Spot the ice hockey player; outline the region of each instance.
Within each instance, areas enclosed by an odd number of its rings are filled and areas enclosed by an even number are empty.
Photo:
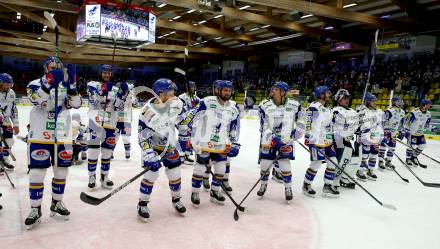
[[[348,179],[343,173],[344,172],[354,178],[360,164],[359,155],[359,148],[355,149],[353,144],[355,132],[359,127],[359,118],[356,111],[349,107],[349,103],[351,96],[349,92],[345,89],[339,89],[335,95],[334,99],[337,105],[333,109],[333,121],[334,136],[336,151],[336,156],[338,163],[336,170],[334,182],[334,186],[339,187],[339,186],[351,189],[355,189],[355,184]],[[359,161],[355,161],[357,158]]]
[[[115,140],[117,145],[120,136],[124,144],[125,156],[126,159],[129,159],[131,155],[131,141],[130,143],[132,127],[131,126],[133,111],[132,112],[133,100],[133,95],[132,91],[135,86],[131,83],[127,83],[129,92],[123,107],[119,107],[117,111],[117,120]],[[119,90],[119,86],[112,89],[117,92]],[[113,158],[113,151],[112,153],[112,160]]]
[[[411,166],[419,166],[423,168],[428,168],[425,164],[420,163],[418,157],[422,152],[426,146],[426,142],[424,134],[424,131],[431,129],[431,114],[429,110],[432,106],[432,102],[428,99],[422,99],[421,102],[420,107],[416,108],[407,114],[405,125],[405,130],[406,132],[407,144],[413,149],[407,148],[406,153],[406,163]]]
[[[163,164],[165,171],[169,181],[169,187],[171,191],[172,204],[176,211],[181,214],[185,213],[186,209],[181,200],[181,196],[180,192],[181,188],[181,161],[177,150],[175,146],[177,143],[177,136],[175,131],[175,127],[183,110],[182,102],[175,96],[175,83],[168,79],[162,78],[154,82],[153,86],[153,90],[156,96],[147,101],[141,112],[139,119],[139,125],[138,140],[141,148],[143,167],[148,167],[149,169],[145,174],[140,186],[140,196],[138,206],[138,217],[143,221],[147,221],[150,216],[148,205],[154,184],[159,175],[159,170]]]
[[[314,90],[314,96],[316,100],[312,102],[306,112],[306,123],[305,144],[310,148],[310,158],[311,162],[309,167],[306,172],[303,187],[303,193],[311,197],[315,196],[316,192],[311,185],[323,161],[326,161],[327,167],[324,176],[324,180],[323,195],[327,197],[339,197],[339,192],[333,184],[336,165],[332,162],[336,162],[336,155],[333,137],[332,111],[327,105],[330,100],[331,92],[327,86],[317,86]]]
[[[30,82],[27,87],[28,96],[33,106],[30,112],[30,128],[28,140],[29,176],[29,187],[31,210],[29,215],[25,221],[26,229],[30,229],[35,225],[39,223],[42,215],[41,206],[44,189],[44,181],[48,167],[53,166],[52,191],[52,203],[50,207],[52,217],[56,215],[68,220],[70,213],[62,201],[68,173],[68,168],[72,163],[72,158],[71,117],[69,109],[81,107],[81,99],[76,90],[76,74],[74,68],[70,67],[64,68],[58,58],[50,56],[43,64],[45,75],[40,78]],[[58,101],[54,98],[58,95]]]
[[[361,146],[362,152],[362,161],[359,169],[356,174],[357,178],[364,181],[368,179],[373,181],[377,180],[377,176],[374,171],[379,151],[379,147],[384,135],[383,124],[383,111],[376,108],[377,97],[368,92],[365,95],[365,105],[358,106],[357,111],[359,116],[360,134],[357,139],[358,144]]]
[[[185,115],[194,115],[192,110],[196,109],[200,101],[199,97],[196,96],[196,85],[194,81],[188,81],[188,87],[187,92],[182,93],[177,97],[183,102],[184,108],[183,121],[178,126],[179,133],[178,136],[179,146],[180,144],[179,151],[182,162],[189,164],[195,163],[194,160],[191,156],[192,150],[190,139],[190,132],[188,127],[184,120],[186,120]]]
[[[82,123],[81,121],[81,117],[79,113],[75,113],[73,114],[72,115],[72,130],[73,158],[73,163],[77,165],[81,163],[83,156],[80,157],[80,153],[85,154],[87,149],[86,128]]]
[[[114,184],[109,178],[109,174],[112,151],[116,145],[115,135],[117,116],[116,110],[123,107],[128,94],[128,86],[126,82],[121,83],[117,92],[112,90],[114,84],[112,81],[112,66],[108,65],[102,65],[99,75],[101,81],[92,81],[88,83],[89,111],[88,110],[89,123],[88,127],[89,131],[89,136],[87,154],[89,179],[88,188],[95,188],[96,184],[96,171],[99,154],[101,154],[101,170],[100,181],[103,188],[111,189]]]
[[[403,134],[405,118],[405,113],[402,108],[403,102],[398,96],[394,96],[391,101],[393,105],[385,111],[384,116],[384,123],[383,121],[384,129],[384,138],[381,143],[380,147],[379,156],[379,169],[383,170],[387,168],[391,169],[395,167],[392,165],[392,160],[396,146],[396,138],[402,139],[404,134]],[[386,158],[384,157],[386,153]]]
[[[240,148],[239,139],[240,112],[237,105],[234,101],[230,100],[233,90],[233,82],[225,80],[216,80],[213,85],[213,90],[214,96],[210,96],[203,98],[193,116],[188,124],[191,130],[192,143],[196,153],[196,161],[194,168],[192,179],[192,189],[191,202],[197,207],[200,203],[200,190],[204,173],[211,162],[214,176],[211,183],[210,200],[215,203],[223,205],[226,198],[221,193],[220,188],[223,184],[223,180],[226,170],[227,157],[237,157]]]
[[[299,119],[300,105],[296,100],[286,98],[289,87],[287,83],[283,82],[277,82],[271,87],[270,99],[263,100],[259,106],[260,128],[261,137],[260,154],[260,173],[262,178],[260,188],[256,194],[262,199],[267,189],[269,175],[272,164],[277,160],[283,179],[285,190],[285,198],[288,203],[293,199],[292,186],[292,176],[290,160],[295,160],[294,149],[294,141],[302,137],[304,132],[304,126],[300,129],[296,129],[296,121]]]
[[[2,138],[2,143],[6,143],[4,145],[3,159],[1,162],[6,170],[12,171],[14,167],[9,160],[9,156],[14,143],[13,135],[18,135],[19,131],[18,111],[15,103],[16,95],[13,89],[13,79],[8,73],[0,74],[0,121],[2,132],[1,134]]]

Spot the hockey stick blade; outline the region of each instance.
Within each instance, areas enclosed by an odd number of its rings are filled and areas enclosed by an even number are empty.
[[[421,184],[427,187],[440,188],[440,183],[432,183],[424,182],[404,161],[394,152],[394,154],[398,159],[413,175]]]
[[[181,69],[176,67],[174,70],[174,72],[178,73],[184,76],[186,75],[186,72],[185,71]]]
[[[238,209],[236,208],[233,215],[235,221],[238,221],[239,220]]]
[[[381,205],[386,208],[396,211],[397,209],[397,207],[391,204],[383,203]]]
[[[103,201],[107,199],[108,198],[100,198],[94,197],[89,195],[84,192],[81,192],[80,197],[81,200],[86,203],[92,205],[96,206],[103,202]]]
[[[49,12],[45,11],[44,10],[44,15],[45,17],[49,22],[51,28],[54,29],[57,27],[57,23],[53,17]]]

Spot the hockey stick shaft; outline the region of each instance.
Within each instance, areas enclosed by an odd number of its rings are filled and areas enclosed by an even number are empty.
[[[10,177],[6,170],[3,166],[0,167],[4,170],[3,171],[5,174],[12,188],[15,188],[15,186],[11,179],[10,178]]]
[[[98,205],[111,197],[140,177],[146,173],[149,169],[148,167],[142,171],[123,184],[118,187],[105,196],[101,198],[97,198],[89,195],[84,192],[81,192],[80,199],[84,202],[91,205]]]
[[[440,161],[422,152],[420,154],[430,159],[435,162],[440,164]],[[402,144],[408,148],[412,150],[416,150],[411,146],[398,139],[396,139],[398,142]]]
[[[231,201],[235,206],[235,207],[241,211],[244,211],[244,207],[240,206],[235,200],[228,192],[225,187],[223,182],[221,179],[220,183],[221,181],[221,187],[224,191],[226,195]],[[215,174],[211,171],[210,166],[209,168],[206,164],[205,166],[213,178],[214,179],[216,178]]]
[[[424,182],[409,166],[396,154],[398,153],[393,152],[394,154],[398,159],[414,176],[421,184],[427,187],[429,187],[440,188],[440,183],[432,183]]]
[[[384,203],[378,199],[352,177],[347,173],[344,171],[342,171],[343,174],[358,186],[366,193],[372,198],[380,205],[387,208],[394,210],[398,210],[397,209],[394,205]],[[331,162],[333,164],[340,170],[341,170],[338,165],[335,162],[325,155],[325,158]],[[298,144],[300,144],[300,146],[310,153],[310,151],[305,145],[300,142],[297,141]]]
[[[369,67],[366,83],[365,88],[363,94],[362,101],[362,105],[364,102],[364,100],[369,86],[371,74],[371,72],[375,62],[376,51],[378,35],[379,29],[377,29],[375,33],[374,43],[374,47],[372,47],[373,54],[372,57]]]

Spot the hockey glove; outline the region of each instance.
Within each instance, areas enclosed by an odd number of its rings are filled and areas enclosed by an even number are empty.
[[[229,157],[236,157],[239,153],[239,152],[241,145],[237,143],[233,143],[231,148],[227,155]]]
[[[143,165],[144,167],[148,167],[151,171],[157,171],[161,167],[160,158],[155,151],[151,149],[148,149],[144,151],[142,155]]]
[[[401,131],[397,134],[397,138],[400,140],[401,140],[406,136],[406,132],[405,131]]]

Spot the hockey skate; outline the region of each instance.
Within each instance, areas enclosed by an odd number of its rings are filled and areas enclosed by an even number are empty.
[[[0,175],[3,175],[5,171],[3,167],[4,166],[0,166]]]
[[[223,197],[220,191],[211,190],[210,195],[210,201],[217,204],[224,205],[225,199],[225,197]]]
[[[125,150],[125,157],[128,161],[129,158],[130,160],[131,154],[130,150]]]
[[[112,189],[114,184],[111,180],[108,179],[108,175],[101,174],[101,187],[107,189]]]
[[[339,185],[342,187],[350,189],[355,189],[355,185],[356,187],[355,183],[348,181],[350,180],[345,179],[341,179],[340,181],[339,179]]]
[[[364,172],[364,170],[360,169],[356,172],[356,176],[359,180],[364,181],[366,181],[367,178]]]
[[[267,183],[262,183],[259,190],[257,192],[257,196],[259,196],[259,199],[262,199],[267,189]]]
[[[83,161],[87,160],[87,153],[84,151],[82,151],[81,154],[81,158]]]
[[[3,166],[5,170],[9,171],[13,171],[14,169],[14,165],[10,164],[8,159],[6,158],[2,158],[4,159],[0,161],[0,162]]]
[[[276,168],[273,168],[272,171],[272,175],[271,179],[278,183],[283,183],[283,178],[279,172],[274,169]]]
[[[380,158],[379,163],[378,165],[380,170],[383,171],[386,169],[385,164],[383,159],[381,159]]]
[[[340,193],[339,192],[335,187],[330,184],[324,184],[323,191],[323,196],[328,197],[335,198],[339,197]]]
[[[303,193],[308,196],[314,198],[316,195],[316,191],[310,186],[312,185],[304,182],[303,187]]]
[[[0,205],[0,212],[3,208],[2,205]],[[1,192],[0,195],[0,199],[2,195],[2,194]]]
[[[41,210],[41,206],[37,206],[39,207],[32,207],[31,210],[30,214],[28,216],[25,220],[25,225],[27,230],[30,230],[41,222],[41,215],[42,217]]]
[[[191,195],[191,201],[195,207],[198,207],[200,204],[200,198],[199,193],[193,192]]]
[[[94,173],[93,175],[89,175],[89,179],[88,188],[95,188],[96,184],[96,176]]]
[[[386,169],[391,170],[392,170],[396,167],[391,163],[391,160],[386,160],[385,165]]]
[[[421,168],[425,168],[426,170],[427,166],[427,165],[420,163],[420,162],[417,157],[412,157],[411,161],[412,161],[415,166],[420,166]]]
[[[377,175],[374,173],[374,169],[370,168],[372,169],[368,169],[366,175],[367,175],[367,179],[374,181],[378,180],[377,179]]]
[[[150,212],[147,206],[148,205],[148,201],[139,201],[138,204],[137,208],[138,210],[138,217],[141,221],[146,222],[147,222],[150,217]]]
[[[290,203],[293,198],[293,195],[291,187],[286,187],[285,190],[285,197],[287,204],[291,204]]]
[[[186,209],[184,205],[183,204],[180,199],[182,198],[178,197],[177,198],[173,198],[172,200],[172,204],[175,209],[180,215],[184,215],[186,211]]]
[[[232,188],[229,184],[229,183],[228,179],[224,179],[223,182],[222,190],[224,191],[231,192],[232,192],[233,189]]]
[[[409,167],[410,166],[416,167],[418,165],[415,165],[411,158],[406,158],[406,163]]]
[[[204,190],[208,192],[210,190],[210,186],[209,177],[207,178],[203,177],[203,186]]]
[[[68,220],[69,218],[70,212],[65,206],[63,202],[61,201],[53,200],[52,198],[52,203],[50,209],[51,210],[50,217],[54,217],[57,215],[63,219],[64,220]]]

